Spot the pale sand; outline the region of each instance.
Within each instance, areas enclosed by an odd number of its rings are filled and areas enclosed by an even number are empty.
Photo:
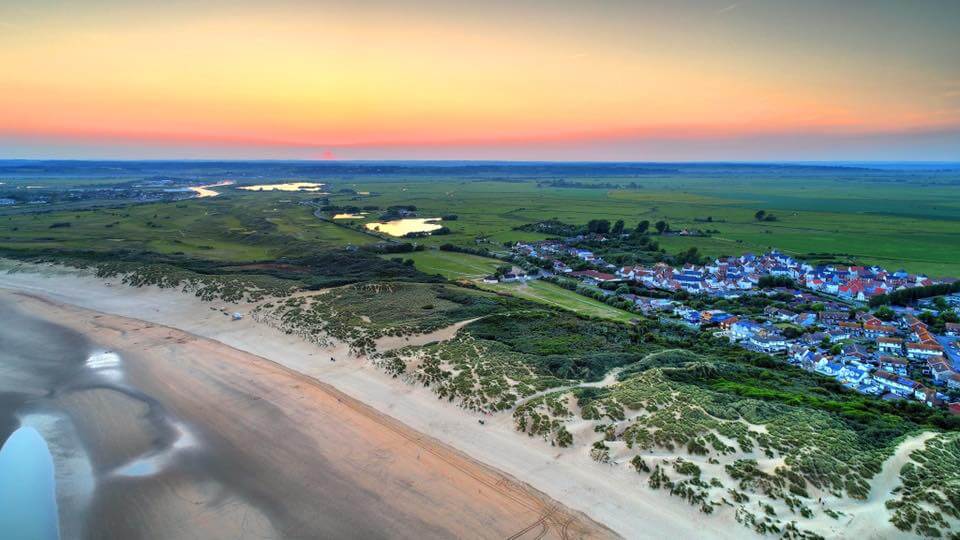
[[[588,446],[567,449],[552,448],[539,439],[529,438],[515,432],[510,414],[483,417],[436,398],[429,389],[409,385],[387,375],[367,361],[351,357],[347,347],[338,343],[324,349],[247,318],[236,322],[210,306],[246,313],[251,307],[231,305],[221,302],[205,303],[192,296],[153,287],[129,288],[112,279],[110,285],[92,276],[45,266],[41,272],[0,273],[0,287],[32,293],[56,301],[175,327],[263,357],[325,383],[416,430],[430,436],[541,491],[571,509],[578,510],[628,538],[744,538],[754,534],[733,520],[730,511],[708,517],[679,499],[645,487],[645,479],[627,467],[596,464],[590,459]],[[835,530],[840,523],[829,521],[815,528],[845,537],[862,537],[861,520],[848,530]],[[884,520],[875,524],[876,531],[895,532]],[[403,346],[405,342],[382,343],[384,346]],[[441,331],[433,339],[451,336]],[[485,426],[478,423],[477,418],[486,418]],[[331,355],[339,361],[329,362]]]
[[[330,387],[270,361],[176,329],[139,320],[108,315],[23,294],[0,292],[0,299],[30,317],[53,322],[117,353],[121,359],[120,376],[106,387],[88,384],[61,387],[53,401],[70,414],[89,454],[99,483],[84,536],[91,538],[463,538],[609,538],[615,534],[519,482],[397,422]],[[190,436],[181,449],[168,452],[169,443],[158,446],[173,458],[157,460],[159,468],[146,477],[125,478],[126,465],[142,454],[157,456],[152,439],[168,420],[175,422]],[[127,389],[138,400],[116,389]]]

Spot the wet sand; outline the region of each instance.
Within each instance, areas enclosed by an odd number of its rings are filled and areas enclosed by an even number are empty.
[[[2,290],[0,302],[7,330],[0,330],[0,343],[8,351],[0,369],[0,428],[3,436],[18,424],[15,413],[44,411],[67,416],[89,461],[97,485],[89,501],[74,497],[72,511],[85,513],[86,519],[72,526],[88,538],[441,538],[464,537],[503,538],[614,537],[612,532],[517,481],[374,410],[331,387],[258,356],[166,326],[96,312]],[[113,352],[117,360],[90,364],[87,360],[92,352]]]

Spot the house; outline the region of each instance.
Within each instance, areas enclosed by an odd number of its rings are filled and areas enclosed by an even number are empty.
[[[584,270],[582,271],[574,272],[570,273],[571,276],[578,277],[590,282],[600,283],[617,281],[619,278],[612,274],[591,270]]]
[[[876,341],[878,349],[881,353],[894,354],[902,354],[903,350],[903,340],[899,338],[883,337],[879,337]]]
[[[799,325],[805,327],[811,326],[815,324],[817,320],[816,314],[812,312],[804,312],[797,315],[794,322]]]
[[[730,326],[730,339],[737,340],[747,339],[760,332],[762,327],[758,324],[749,320],[740,320]]]
[[[700,313],[700,320],[705,324],[719,324],[724,321],[734,317],[734,316],[721,310],[706,310],[701,312]]]
[[[889,336],[897,332],[897,327],[886,324],[879,324],[872,322],[865,322],[863,327],[864,333],[867,337],[874,338],[885,336]]]
[[[840,321],[836,323],[839,328],[846,331],[852,336],[860,335],[862,332],[862,328],[860,323],[848,321]]]
[[[920,359],[920,360],[938,356],[942,357],[943,353],[942,347],[938,344],[928,343],[906,343],[906,353],[909,358]]]
[[[785,351],[787,347],[786,339],[782,336],[777,334],[769,334],[765,335],[752,335],[747,342],[758,350],[768,353],[772,353]]]
[[[869,376],[869,370],[862,366],[851,364],[847,364],[842,367],[836,375],[837,378],[842,382],[858,385]]]
[[[485,276],[482,281],[486,284],[495,284],[499,282],[499,279],[495,276],[489,275],[491,276]]]
[[[960,374],[953,373],[946,378],[947,387],[953,390],[960,390]]]
[[[729,330],[732,326],[741,320],[736,316],[730,316],[730,317],[720,321],[717,326],[723,330]]]
[[[834,323],[842,321],[847,321],[849,318],[849,313],[844,311],[827,310],[818,313],[818,319],[823,322],[828,323]]]
[[[903,358],[891,356],[881,356],[878,361],[880,369],[903,376],[907,376],[908,361]]]
[[[929,407],[939,406],[942,405],[942,400],[935,389],[933,389],[922,386],[914,391],[914,398],[925,403]]]
[[[936,359],[930,359],[928,362],[928,367],[932,378],[938,383],[945,384],[950,375],[954,373],[952,369],[944,362]]]
[[[831,330],[826,333],[831,343],[835,343],[852,338],[848,331],[840,329]]]
[[[945,323],[945,334],[949,336],[960,336],[960,324],[956,323]]]
[[[872,374],[872,379],[880,385],[895,394],[902,396],[909,396],[913,394],[915,390],[922,385],[916,382],[893,373],[887,372],[882,370],[878,370]]]
[[[831,362],[824,358],[818,361],[815,365],[814,372],[822,374],[831,377],[836,377],[844,367],[842,364]]]

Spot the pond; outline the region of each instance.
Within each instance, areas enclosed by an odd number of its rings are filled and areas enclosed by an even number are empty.
[[[53,460],[45,441],[37,430],[28,425],[14,431],[0,449],[0,530],[5,538],[26,538],[42,540],[55,540],[59,538],[59,525],[55,491],[54,469]]]
[[[250,191],[299,191],[316,192],[321,190],[325,184],[321,183],[307,182],[289,182],[287,183],[253,185],[240,187],[239,189]]]
[[[202,198],[218,196],[220,193],[209,188],[211,188],[231,185],[235,182],[229,181],[223,181],[207,185],[191,187],[188,189],[196,193],[198,198]]]
[[[442,228],[440,222],[442,218],[406,218],[383,222],[378,222],[368,223],[364,226],[369,230],[375,231],[398,237],[402,237],[408,233],[423,232],[431,232]]]

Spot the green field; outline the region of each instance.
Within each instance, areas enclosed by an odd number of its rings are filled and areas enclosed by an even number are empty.
[[[409,254],[404,254],[404,258],[413,259],[418,270],[428,274],[439,274],[450,280],[470,280],[483,289],[510,294],[517,297],[569,310],[587,316],[596,317],[626,322],[635,319],[637,315],[621,310],[550,283],[542,281],[532,281],[525,283],[510,283],[484,284],[479,279],[490,274],[499,266],[503,265],[504,261],[462,253],[431,250]]]
[[[458,280],[463,279],[474,280],[493,273],[497,267],[506,263],[495,259],[477,256],[464,253],[433,250],[404,254],[404,258],[413,260],[417,269],[428,274],[438,274],[450,280]]]
[[[531,281],[523,283],[480,284],[482,288],[502,292],[506,292],[518,297],[566,309],[585,316],[596,317],[626,322],[638,318],[638,315],[621,310],[550,283],[542,281]]]

